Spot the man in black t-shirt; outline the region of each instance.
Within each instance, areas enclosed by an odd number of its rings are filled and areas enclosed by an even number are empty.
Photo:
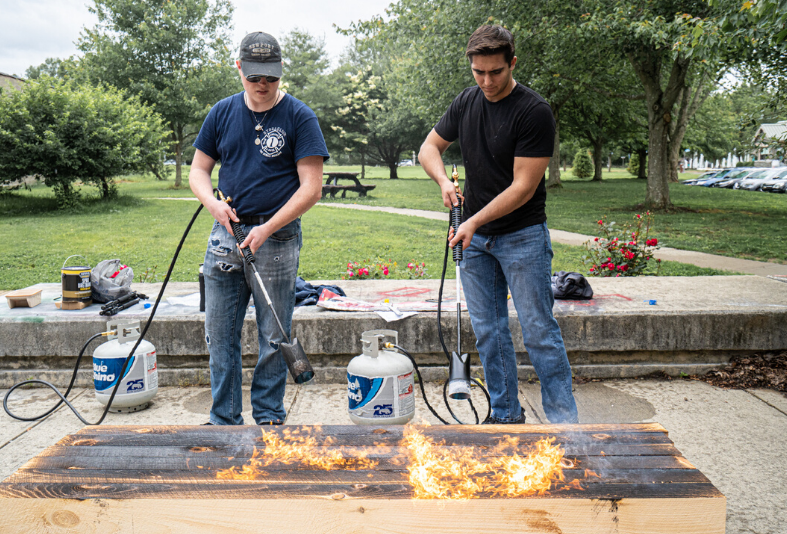
[[[456,98],[422,145],[418,158],[426,172],[441,188],[445,207],[458,203],[454,187],[446,174],[441,155],[453,141],[459,139],[465,170],[463,223],[449,237],[451,247],[461,242],[465,250],[461,266],[462,283],[492,403],[492,415],[484,423],[525,423],[525,415],[518,398],[517,362],[508,322],[508,294],[510,290],[522,329],[524,344],[541,383],[542,401],[545,414],[552,423],[578,423],[576,404],[572,392],[572,375],[559,327],[552,313],[551,270],[552,251],[545,213],[545,171],[553,151],[555,124],[550,106],[539,94],[515,81],[512,74],[516,64],[513,35],[501,26],[486,25],[477,29],[470,38],[466,52],[477,86],[466,89]]]

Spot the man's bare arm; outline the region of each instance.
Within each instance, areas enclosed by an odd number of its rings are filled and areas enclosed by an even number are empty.
[[[534,194],[549,163],[550,157],[533,158],[516,157],[514,163],[514,175],[512,184],[497,196],[480,211],[461,225],[454,236],[451,231],[450,246],[456,245],[459,241],[463,241],[463,248],[467,248],[473,235],[479,227],[498,219],[512,212],[530,200]]]
[[[445,207],[450,207],[457,204],[457,198],[454,185],[447,175],[445,169],[441,156],[451,144],[443,138],[432,129],[421,147],[419,152],[418,159],[424,170],[441,188],[443,198]]]
[[[297,169],[300,185],[297,191],[275,215],[263,224],[252,229],[246,239],[239,248],[249,247],[253,253],[275,232],[305,213],[321,199],[323,168],[323,156],[309,156],[296,161]]]

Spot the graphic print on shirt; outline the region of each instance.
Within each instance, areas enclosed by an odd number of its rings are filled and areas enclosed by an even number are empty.
[[[260,146],[260,153],[267,157],[272,158],[279,156],[281,154],[286,141],[286,131],[278,127],[274,127],[265,130]]]

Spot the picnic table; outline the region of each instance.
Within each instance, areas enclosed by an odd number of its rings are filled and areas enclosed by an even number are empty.
[[[327,177],[325,184],[322,187],[322,198],[325,198],[326,194],[330,194],[330,198],[335,198],[336,193],[341,191],[341,198],[346,198],[347,191],[353,191],[359,193],[359,197],[365,197],[367,192],[374,189],[377,185],[369,185],[361,184],[357,177],[359,173],[347,172],[328,172],[323,174]],[[354,183],[351,185],[338,185],[338,180],[347,180]]]

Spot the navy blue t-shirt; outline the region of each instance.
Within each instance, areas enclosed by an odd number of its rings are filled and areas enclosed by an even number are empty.
[[[241,92],[222,100],[212,107],[202,126],[193,146],[222,164],[219,170],[219,188],[224,195],[232,198],[231,206],[242,216],[272,216],[294,195],[300,185],[296,164],[298,160],[310,156],[321,156],[326,160],[330,157],[315,114],[308,106],[290,95],[285,95],[279,103],[267,113],[262,124],[263,130],[259,133],[260,145],[254,144],[258,136],[254,128],[266,113],[257,113],[255,122]]]

